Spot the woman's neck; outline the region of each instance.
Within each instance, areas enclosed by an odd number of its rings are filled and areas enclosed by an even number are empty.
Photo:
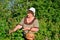
[[[24,18],[24,23],[29,25],[33,23],[36,18],[34,17],[30,17],[26,16],[25,20]],[[27,22],[28,20],[28,24]],[[29,23],[29,21],[30,21],[30,22]]]

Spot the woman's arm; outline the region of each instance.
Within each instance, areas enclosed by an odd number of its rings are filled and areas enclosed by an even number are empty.
[[[19,25],[16,26],[13,30],[9,30],[9,34],[16,31],[16,30],[21,29],[23,24],[24,24],[24,17],[19,24]]]
[[[25,31],[26,30],[30,30],[30,28],[28,27],[23,28],[25,29],[21,29]]]
[[[39,23],[37,18],[34,22],[33,27],[32,29],[31,27],[31,31],[36,32],[39,30]]]
[[[36,32],[40,29],[37,27],[33,27],[33,29],[32,27],[30,31],[35,32]]]
[[[16,31],[17,30],[22,28],[22,26],[21,25],[17,25],[13,30],[9,30],[9,34]]]

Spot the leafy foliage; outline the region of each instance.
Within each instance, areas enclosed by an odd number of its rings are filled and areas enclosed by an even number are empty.
[[[39,30],[37,34],[36,32],[36,39],[34,40],[60,40],[60,0],[17,0],[19,1],[15,0],[0,0],[0,40],[24,40],[23,36],[22,38],[23,34],[22,36],[22,30],[18,30],[15,32],[9,35],[8,32],[9,30],[14,28],[18,23],[19,25],[19,23],[23,17],[25,17],[27,13],[27,9],[31,7],[35,7],[36,9],[36,16],[39,21]]]

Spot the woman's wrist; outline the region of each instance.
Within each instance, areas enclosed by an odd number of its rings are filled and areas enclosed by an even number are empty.
[[[35,32],[36,32],[40,29],[33,27],[35,28],[31,28],[30,31]]]

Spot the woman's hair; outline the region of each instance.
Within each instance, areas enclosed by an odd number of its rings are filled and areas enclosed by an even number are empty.
[[[34,17],[34,13],[30,10],[28,10],[28,13],[31,13]]]

